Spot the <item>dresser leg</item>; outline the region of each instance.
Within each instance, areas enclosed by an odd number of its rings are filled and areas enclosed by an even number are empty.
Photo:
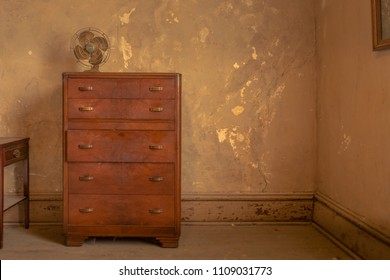
[[[178,244],[179,238],[172,238],[160,237],[156,237],[156,239],[159,243],[161,247],[166,248],[177,248],[178,246]]]
[[[73,236],[68,235],[66,238],[65,242],[66,246],[72,246],[76,247],[76,246],[80,247],[83,244],[84,240],[88,237],[82,236]]]

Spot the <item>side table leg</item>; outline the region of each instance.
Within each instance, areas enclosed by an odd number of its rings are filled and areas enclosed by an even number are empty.
[[[29,227],[29,199],[28,197],[25,201],[25,217],[24,226],[27,230]]]
[[[3,212],[4,207],[3,202],[4,204],[4,176],[3,163],[3,159],[1,156],[0,161],[0,208],[1,212],[0,217],[0,249],[3,248],[3,216],[4,210]],[[1,150],[1,153],[3,153],[3,150]]]
[[[26,197],[25,204],[25,228],[28,229],[30,220],[29,213],[30,196],[29,193],[29,146],[27,143],[27,157],[24,162],[24,174],[23,178],[24,182],[23,181],[24,187],[24,196]]]

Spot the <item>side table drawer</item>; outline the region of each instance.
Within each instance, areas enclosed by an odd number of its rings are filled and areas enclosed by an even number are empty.
[[[19,144],[17,145],[8,147],[4,149],[4,153],[5,165],[9,164],[13,162],[27,158],[28,149],[26,144]]]
[[[174,196],[154,196],[148,195],[144,196],[114,195],[69,195],[69,224],[82,224],[83,226],[94,225],[119,225],[174,226]]]

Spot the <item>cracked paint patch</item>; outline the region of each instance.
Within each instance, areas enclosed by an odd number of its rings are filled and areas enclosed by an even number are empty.
[[[244,99],[244,93],[249,86],[250,88],[250,86],[252,83],[252,81],[250,80],[246,82],[245,86],[240,89],[240,94],[241,102],[245,104],[247,102]],[[256,78],[253,79],[256,80]]]
[[[284,91],[286,87],[287,86],[283,83],[284,84],[279,85],[270,95],[269,99],[265,102],[260,103],[259,106],[258,110],[256,111],[256,115],[258,115],[261,122],[261,126],[263,130],[262,138],[265,139],[269,136],[268,135],[269,129],[273,121],[276,114],[276,110],[275,106],[279,103],[278,102],[282,97]]]
[[[237,62],[232,66],[236,69],[239,69],[240,67],[238,63]]]
[[[231,110],[234,115],[237,116],[241,115],[244,111],[246,109],[242,106],[237,106],[235,107]]]
[[[277,97],[281,97],[281,96],[285,89],[286,85],[285,84],[281,84],[283,85],[278,86],[276,90],[275,90],[271,96],[273,98]]]
[[[352,140],[351,136],[348,135],[344,133],[342,137],[342,140],[340,146],[339,154],[348,150],[349,147]]]
[[[340,134],[339,134],[341,139],[337,153],[338,154],[340,154],[347,151],[349,148],[352,141],[352,140],[351,136],[347,133],[345,128],[343,124],[341,124],[340,130]]]
[[[246,139],[246,138],[242,133],[238,132],[238,127],[234,127],[230,133],[229,136],[229,142],[236,157],[238,158],[240,154],[240,151],[238,145],[240,145],[240,143],[243,143]],[[244,150],[245,148],[241,149]]]
[[[226,141],[227,137],[228,128],[223,128],[225,129],[219,129],[217,130],[218,138],[219,142],[222,143],[225,141]]]
[[[270,182],[270,178],[272,177],[272,172],[271,174],[270,169],[267,163],[268,159],[266,158],[269,156],[269,152],[266,152],[261,155],[261,162],[260,160],[258,171],[259,169],[260,174],[263,178],[264,184],[262,191],[265,191]]]
[[[166,21],[171,24],[174,22],[177,23],[179,23],[179,20],[177,16],[176,17],[174,13],[175,12],[169,11],[169,13],[171,17],[171,19],[167,18]]]
[[[254,47],[252,47],[253,53],[252,51],[252,56],[253,60],[257,60],[258,55],[257,54],[256,48]]]
[[[132,57],[132,49],[131,45],[127,42],[125,38],[122,35],[120,42],[119,49],[122,53],[123,58],[124,62],[124,67],[127,69],[129,65],[129,61]]]
[[[208,36],[210,32],[208,28],[206,27],[205,27],[201,29],[199,33],[199,41],[203,43],[205,43]]]
[[[120,20],[122,26],[128,24],[129,24],[131,14],[135,12],[136,9],[134,7],[129,13],[125,13],[121,16],[119,16],[119,20]]]
[[[220,143],[227,142],[229,143],[231,147],[236,158],[240,158],[240,155],[244,155],[246,152],[250,150],[250,135],[252,130],[253,129],[249,128],[248,132],[240,132],[238,126],[235,126],[237,127],[219,129],[216,131],[218,136],[218,139]]]

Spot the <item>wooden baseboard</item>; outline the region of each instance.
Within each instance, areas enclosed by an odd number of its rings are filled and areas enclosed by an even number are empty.
[[[309,222],[312,220],[313,202],[313,194],[302,193],[304,194],[233,194],[229,195],[217,194],[187,194],[182,196],[182,221],[189,223],[263,223],[286,222]]]
[[[390,259],[390,237],[374,227],[366,223],[359,217],[352,212],[337,203],[328,197],[320,193],[316,193],[314,196],[314,200],[313,223],[349,250],[350,250],[359,257],[363,259],[377,260],[382,259]]]
[[[30,196],[30,220],[31,224],[57,224],[62,223],[63,217],[63,202],[62,195],[58,194],[35,194]],[[17,223],[24,220],[24,208],[23,204],[21,204],[8,210],[4,214],[4,223]]]
[[[249,224],[268,223],[308,223],[312,221],[313,201],[313,194],[301,193],[303,194],[234,194],[230,195],[216,194],[187,194],[182,196],[182,210],[181,215],[183,223],[245,223]],[[40,194],[30,196],[30,219],[31,223],[52,223],[56,224],[62,222],[63,213],[62,196],[57,194]],[[11,223],[19,221],[23,214],[21,207],[5,212],[5,221]]]
[[[183,223],[195,225],[208,224],[292,224],[313,223],[318,229],[341,246],[355,254],[357,258],[368,259],[390,259],[390,237],[374,227],[366,223],[353,213],[335,202],[331,199],[320,193],[313,194],[309,193],[294,194],[233,194],[229,195],[217,194],[186,194],[182,196],[182,209],[181,214]],[[62,195],[56,194],[41,194],[30,196],[30,220],[32,224],[61,224],[63,215]],[[6,211],[3,219],[7,223],[15,223],[23,219],[23,205]]]

